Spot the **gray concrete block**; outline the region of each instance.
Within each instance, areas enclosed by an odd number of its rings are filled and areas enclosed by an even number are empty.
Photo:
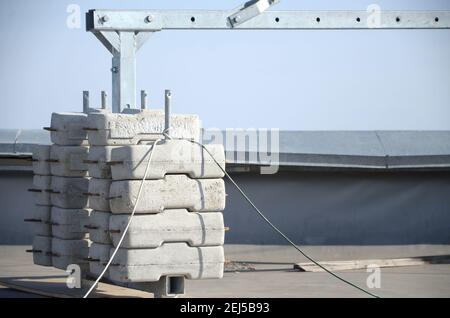
[[[58,207],[71,209],[72,208],[83,208],[87,206],[88,198],[86,194],[88,190],[89,178],[85,177],[73,177],[69,178],[63,177],[57,177],[53,176],[51,179],[51,204]]]
[[[39,222],[30,222],[30,226],[34,235],[48,236],[52,236],[52,228],[50,223],[41,221]]]
[[[107,244],[92,243],[89,249],[89,272],[93,275],[97,276],[101,274],[109,260],[110,254],[111,245]],[[109,268],[105,273],[103,277],[108,279],[109,273]]]
[[[90,240],[96,243],[106,244],[110,245],[112,242],[109,233],[109,219],[112,213],[108,212],[104,212],[92,210],[88,223],[86,227],[89,231],[89,236]]]
[[[52,266],[52,258],[51,254],[52,250],[52,238],[48,236],[44,236],[36,235],[33,239],[33,263],[37,265],[48,266]]]
[[[89,182],[89,186],[88,190],[89,196],[89,207],[95,210],[102,211],[110,211],[109,196],[111,181],[110,179],[103,179],[91,178]]]
[[[111,161],[111,154],[112,150],[118,148],[115,146],[91,146],[89,150],[88,157],[88,164],[89,176],[94,178],[111,179],[111,166],[106,163]]]
[[[89,216],[91,211],[88,209],[64,209],[56,207],[51,208],[51,213],[52,235],[55,237],[62,239],[68,239],[73,240],[86,238],[88,231],[85,226],[89,221]]]
[[[88,239],[74,240],[67,240],[56,238],[52,238],[52,263],[55,268],[66,270],[68,265],[72,264],[76,264],[80,266],[83,273],[89,269],[89,264],[87,260],[89,254],[89,250],[90,242]]]
[[[187,174],[192,178],[221,178],[225,175],[207,152],[198,145],[185,140],[167,140],[157,145],[153,154],[147,175],[147,179],[161,179],[167,174]],[[131,145],[116,148],[112,152],[111,160],[116,164],[111,166],[112,177],[114,180],[143,179],[152,147],[152,145]],[[223,145],[206,145],[207,149],[221,165],[225,170],[225,154]]]
[[[51,122],[51,132],[50,134],[52,143],[59,145],[75,146],[78,145],[87,145],[87,131],[83,129],[87,127],[87,114],[81,113],[52,113]]]
[[[51,205],[50,191],[51,189],[51,181],[52,177],[50,176],[34,175],[33,178],[33,195],[35,204],[40,205]]]
[[[49,175],[51,174],[50,169],[50,161],[49,163],[50,155],[50,145],[37,145],[33,148],[32,161],[33,173],[39,175]]]
[[[30,226],[34,235],[49,236],[53,235],[52,234],[50,220],[51,212],[51,206],[46,206],[36,205],[28,214],[28,218]]]
[[[109,268],[110,279],[120,282],[143,282],[158,281],[161,276],[171,275],[184,276],[189,279],[199,279],[222,278],[223,274],[224,254],[222,246],[191,247],[184,243],[167,243],[157,248],[149,249],[119,249],[113,261],[114,265]]]
[[[50,166],[51,170],[51,174],[55,176],[76,177],[82,177],[87,176],[87,172],[88,166],[84,162],[87,158],[89,147],[85,146],[64,146],[52,145],[51,148],[50,158],[51,161]]]
[[[88,134],[89,144],[93,146],[116,145],[123,145],[143,143],[159,139],[164,129],[164,111],[152,109],[150,110],[145,110],[135,114],[113,113],[104,112],[98,113],[90,113],[88,117]],[[201,124],[199,117],[195,115],[172,114],[171,117],[171,134],[173,137],[199,140]]]
[[[222,213],[218,212],[203,213],[193,212],[189,212],[184,209],[177,209],[173,210],[166,210],[157,214],[135,215],[121,244],[121,248],[154,248],[160,246],[164,243],[173,242],[186,242],[191,246],[208,246],[223,245],[224,241],[224,225]],[[114,246],[118,246],[117,245],[129,219],[128,215],[117,215],[111,215],[109,222],[110,235],[113,241]]]
[[[187,209],[190,211],[198,211],[202,212],[213,211],[222,211],[225,207],[225,187],[223,179],[192,179],[185,175],[166,175],[164,179],[156,180],[145,180],[140,200],[135,213],[158,213],[166,209]],[[135,204],[141,180],[126,180],[124,181],[113,181],[110,190],[110,205],[112,213],[122,214],[131,213]]]

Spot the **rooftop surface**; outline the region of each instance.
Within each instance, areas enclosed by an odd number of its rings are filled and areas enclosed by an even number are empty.
[[[345,297],[366,297],[368,296],[323,272],[300,272],[293,269],[292,263],[304,261],[292,247],[284,246],[225,245],[225,259],[249,264],[251,268],[233,271],[226,271],[222,280],[201,280],[197,281],[187,280],[186,297]],[[387,268],[381,268],[381,287],[370,291],[381,297],[450,297],[450,265],[446,264]],[[366,259],[421,256],[430,255],[450,255],[450,245],[406,245],[404,246],[308,246],[304,249],[318,260]],[[53,268],[33,265],[31,253],[24,253],[29,246],[5,246],[0,246],[0,277],[61,277],[66,272]],[[364,270],[339,272],[343,277],[360,286],[366,288],[366,281],[369,274]],[[33,294],[20,292],[7,288],[0,288],[0,297],[37,297]]]

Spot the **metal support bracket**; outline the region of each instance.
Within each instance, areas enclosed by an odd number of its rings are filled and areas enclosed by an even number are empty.
[[[119,112],[125,108],[136,108],[136,53],[150,35],[157,31],[166,30],[336,30],[385,29],[450,29],[450,11],[382,11],[378,12],[364,11],[265,11],[280,0],[251,0],[235,11],[209,11],[189,10],[185,11],[155,10],[90,10],[86,15],[86,29],[94,34],[113,56],[112,63],[112,112]]]
[[[100,30],[95,30],[91,27],[97,23],[101,25],[107,24],[110,20],[110,15],[94,10],[90,10],[86,15],[86,24],[87,30],[91,31],[112,55],[112,65],[111,69],[112,75],[112,112],[120,112],[125,108],[136,108],[136,53],[142,46],[152,33],[159,29],[138,31],[133,29],[127,30],[118,30],[114,29]],[[152,17],[146,17],[147,23],[152,23]],[[124,15],[124,23],[128,20]]]
[[[259,15],[268,9],[273,5],[279,2],[281,0],[253,0],[247,2],[241,7],[237,10],[237,12],[229,16],[228,19],[232,27],[234,27],[243,23]]]
[[[94,34],[113,56],[111,69],[112,75],[112,108],[113,112],[119,112],[125,108],[132,108],[136,107],[136,53],[149,37],[152,32],[117,31],[95,31]]]

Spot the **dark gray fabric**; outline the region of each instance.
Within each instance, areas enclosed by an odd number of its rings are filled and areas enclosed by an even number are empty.
[[[336,245],[359,244],[370,245],[383,244],[450,244],[450,172],[397,172],[393,173],[367,172],[284,172],[274,175],[254,175],[250,174],[234,175],[236,180],[254,201],[272,221],[276,225],[298,244]],[[226,191],[229,195],[225,212],[225,222],[231,229],[226,235],[226,242],[231,243],[266,244],[284,244],[283,240],[264,223],[240,196],[231,183],[227,183]]]
[[[28,212],[34,208],[33,193],[26,191],[33,186],[32,172],[15,172],[0,172],[0,244],[31,244],[33,236],[31,232],[31,226],[23,221],[29,215]]]
[[[275,224],[298,244],[316,245],[429,244],[450,244],[450,172],[364,172],[360,171],[350,172],[333,171],[323,172],[307,171],[303,172],[281,172],[275,175],[239,174],[232,175],[254,201]],[[34,208],[32,194],[26,190],[32,186],[32,173],[1,172],[0,180],[0,244],[30,244],[32,238],[29,225],[23,222],[27,212]],[[225,224],[232,229],[226,233],[226,243],[271,244],[282,244],[286,243],[260,219],[228,181],[225,188],[228,194],[226,208],[224,214]]]

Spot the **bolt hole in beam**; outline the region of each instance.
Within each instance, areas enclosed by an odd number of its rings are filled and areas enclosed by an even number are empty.
[[[194,16],[193,16],[190,18],[191,22],[195,22],[196,20]]]
[[[396,17],[396,22],[400,22],[401,21],[400,17]]]
[[[277,23],[280,21],[279,17],[276,17],[275,19],[275,23],[276,21]]]
[[[356,20],[358,23],[361,21],[360,17],[357,17]]]
[[[317,17],[316,20],[317,23],[320,23],[321,20],[320,17]]]
[[[439,22],[439,17],[435,17],[435,22]]]

